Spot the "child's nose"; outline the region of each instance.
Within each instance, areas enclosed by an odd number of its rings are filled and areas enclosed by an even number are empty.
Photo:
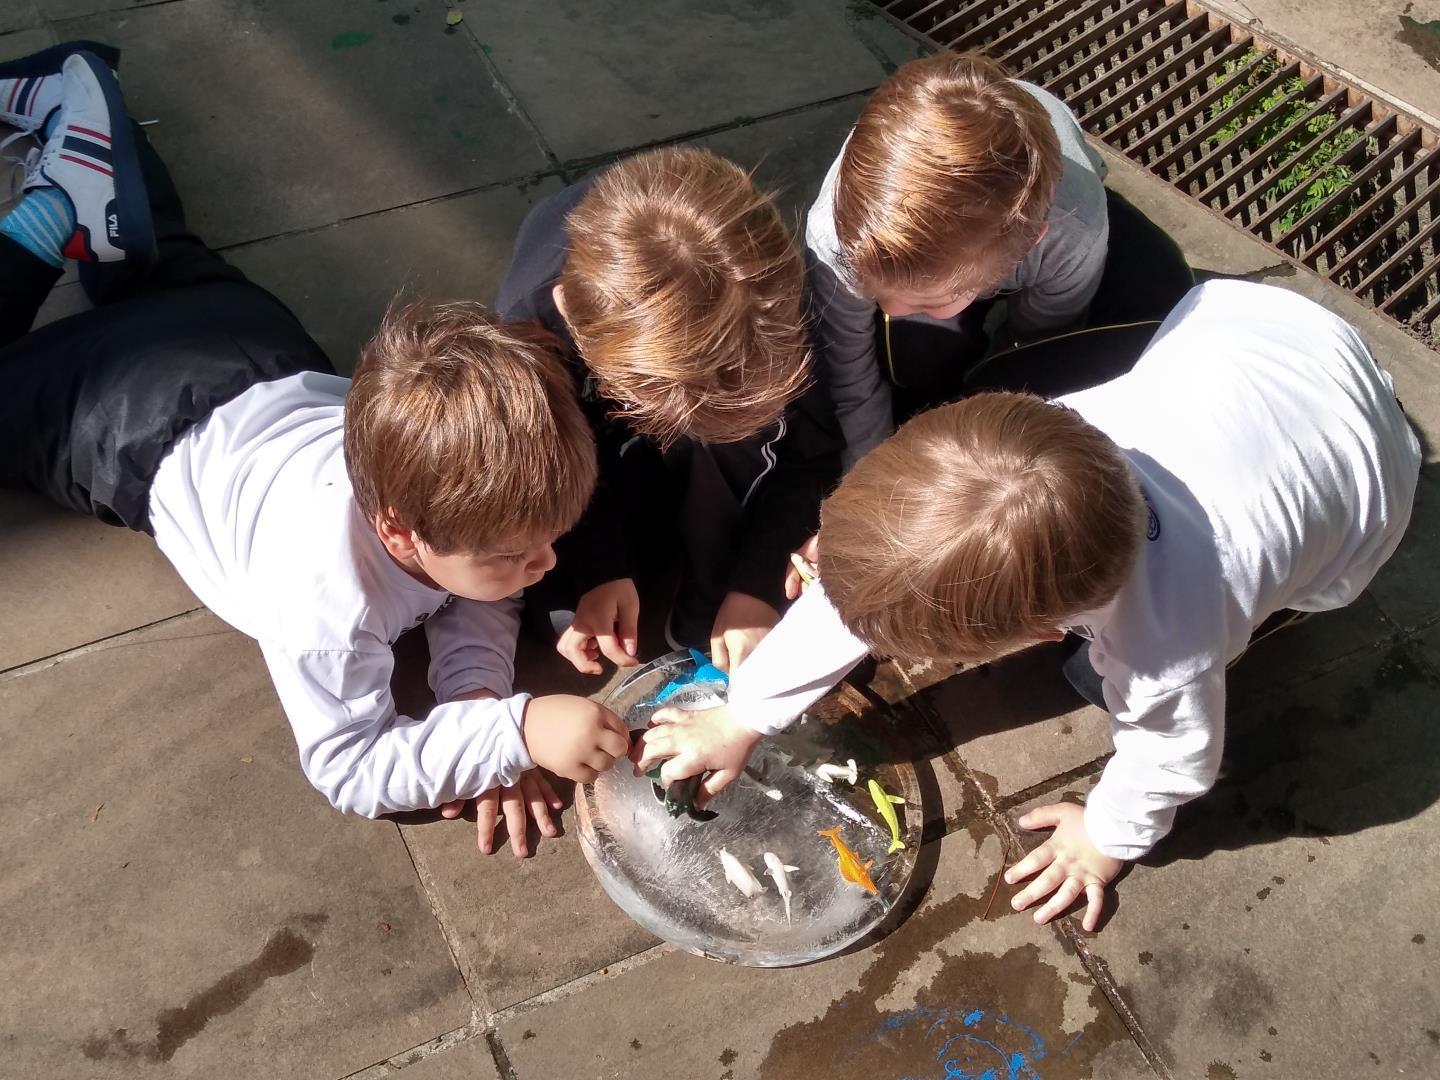
[[[553,545],[546,544],[539,555],[532,563],[531,568],[532,572],[546,573],[556,565],[557,560]]]

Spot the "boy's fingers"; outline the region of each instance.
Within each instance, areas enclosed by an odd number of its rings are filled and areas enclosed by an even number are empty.
[[[1066,880],[1066,871],[1057,863],[1052,863],[1049,867],[1031,882],[1025,889],[1018,893],[1012,902],[1017,910],[1022,910],[1048,896]]]
[[[599,635],[595,639],[601,653],[618,666],[623,667],[637,666],[638,661],[633,654],[627,651],[619,636],[612,633]]]
[[[1004,873],[1004,879],[1007,884],[1013,884],[1037,872],[1050,864],[1054,857],[1053,850],[1048,842],[1031,852],[1017,864]]]
[[[722,769],[710,774],[702,780],[695,802],[696,809],[703,809],[721,792],[738,778],[739,772],[733,769]]]
[[[537,771],[533,775],[533,780],[542,798],[551,809],[559,810],[563,808],[563,801],[558,795],[543,774]]]
[[[602,751],[597,749],[581,760],[594,774],[591,779],[609,770],[613,765],[615,759]]]
[[[651,729],[661,725],[672,723],[684,719],[686,715],[685,711],[673,706],[666,706],[652,713],[649,723]]]
[[[505,817],[507,831],[513,852],[518,857],[523,857],[527,854],[526,847],[526,825],[525,804],[518,788],[503,788],[501,802]]]
[[[443,804],[439,807],[439,811],[443,819],[453,819],[460,816],[463,812],[467,800],[463,799],[457,799]]]
[[[596,741],[598,748],[608,754],[612,761],[627,756],[630,746],[630,741],[627,734],[621,734],[609,728],[598,732]]]
[[[648,730],[645,736],[637,745],[642,749],[635,767],[642,773],[646,772],[658,762],[671,755],[675,736],[665,728],[653,728]]]
[[[598,662],[589,654],[586,647],[592,640],[572,627],[563,632],[556,645],[556,651],[582,673],[589,674],[600,674],[602,669]]]
[[[690,754],[686,753],[671,758],[661,767],[661,786],[668,788],[670,784],[697,774],[704,769]]]
[[[477,841],[479,849],[483,854],[490,854],[493,849],[493,838],[497,820],[498,802],[498,793],[493,790],[483,794],[477,798]]]
[[[718,634],[713,633],[710,640],[711,662],[719,670],[728,672],[730,658],[726,638],[723,632]]]
[[[617,626],[620,646],[631,660],[635,659],[638,649],[639,596],[632,591],[619,602],[617,610]]]
[[[1059,805],[1047,805],[1036,809],[1022,816],[1017,822],[1022,828],[1033,831],[1042,829],[1055,827],[1061,819],[1061,811]]]
[[[1064,879],[1046,904],[1035,912],[1035,921],[1040,924],[1046,923],[1064,912],[1084,891],[1084,884],[1074,876]]]
[[[538,782],[532,778],[526,778],[522,783],[526,806],[543,836],[552,837],[559,835],[550,814],[542,786],[544,781]]]
[[[1104,886],[1096,881],[1085,885],[1085,892],[1087,899],[1087,907],[1081,924],[1085,930],[1092,933],[1096,931],[1102,913],[1104,897]]]
[[[630,733],[623,719],[615,712],[601,705],[601,720],[606,727],[624,737],[628,742]]]

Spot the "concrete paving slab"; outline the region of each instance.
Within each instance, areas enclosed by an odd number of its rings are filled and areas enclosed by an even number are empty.
[[[1214,0],[1208,5],[1224,11],[1243,24],[1253,19],[1258,30],[1282,37],[1352,73],[1421,110],[1440,116],[1440,3],[1435,0],[1383,0],[1379,3],[1358,5],[1337,0]]]
[[[609,0],[604,2],[527,0],[467,11],[464,26],[474,33],[560,160],[600,156],[874,87],[893,65],[915,55],[915,44],[864,5],[824,0],[685,0],[660,7]]]
[[[7,928],[7,978],[0,986],[0,1046],[12,1075],[77,1078],[226,1076],[245,1060],[267,1076],[341,1076],[469,1023],[473,1007],[393,825],[345,817],[333,811],[305,780],[257,647],[209,615],[195,615],[103,646],[36,673],[0,679],[0,715],[7,749],[0,771],[0,809],[9,825],[0,841],[0,914]]]
[[[1372,583],[1369,590],[1390,620],[1404,629],[1412,629],[1432,621],[1440,612],[1440,568],[1434,554],[1440,541],[1440,466],[1426,465],[1422,469],[1411,519],[1406,535],[1400,546]]]
[[[352,220],[331,228],[249,245],[227,253],[227,258],[289,305],[342,373],[349,374],[388,305],[401,289],[411,296],[474,299],[490,305],[510,260],[516,230],[532,203],[562,185],[552,178],[524,187],[505,187]]]
[[[340,0],[271,4],[258,0],[189,0],[57,23],[57,33],[109,41],[126,51],[122,67],[127,103],[136,118],[160,120],[147,131],[173,173],[194,230],[214,246],[226,246],[527,175],[545,166],[543,155],[490,78],[473,42],[464,34],[446,32],[443,0],[413,0],[402,10],[379,2],[360,6]]]
[[[0,11],[0,49],[0,62],[11,60],[43,49],[57,42],[53,32],[42,26],[40,17],[32,0],[10,0]]]
[[[200,604],[147,536],[103,524],[91,518],[58,507],[29,492],[0,489],[0,596],[5,597],[6,617],[0,621],[0,670],[11,668],[194,609]]]
[[[1432,1075],[1440,1065],[1440,995],[1435,988],[1434,942],[1440,941],[1440,890],[1429,873],[1416,871],[1435,859],[1440,769],[1433,752],[1433,715],[1440,678],[1408,645],[1363,656],[1239,719],[1227,744],[1228,775],[1210,794],[1181,811],[1174,833],[1118,884],[1114,915],[1089,944],[1113,972],[1144,1030],[1180,1077]]]
[[[835,102],[732,129],[694,140],[698,144],[754,170],[755,181],[764,190],[775,193],[785,219],[803,240],[805,214],[817,194],[825,173],[843,145],[866,100],[861,94]]]
[[[805,968],[764,970],[722,965],[681,952],[664,952],[648,962],[592,981],[534,1011],[519,1010],[500,1024],[497,1032],[518,1080],[552,1077],[645,1080],[680,1076],[804,1080],[814,1077],[1043,1075],[1048,1079],[1094,1076],[1115,1080],[1153,1075],[1099,989],[1052,933],[1001,910],[987,922],[982,917],[1000,857],[1000,841],[979,825],[926,846],[921,864],[931,880],[917,911],[876,944]]]
[[[375,1080],[383,1076],[406,1080],[509,1080],[500,1076],[488,1043],[482,1035],[445,1048],[403,1068],[403,1073],[390,1070],[375,1075]],[[363,1080],[370,1080],[369,1074],[363,1074]]]
[[[968,669],[924,691],[920,697],[944,725],[956,771],[961,760],[992,799],[1009,797],[1049,778],[1085,765],[1112,750],[1105,713],[1086,704],[1061,675],[1059,647],[1045,645],[1026,650],[985,666]]]

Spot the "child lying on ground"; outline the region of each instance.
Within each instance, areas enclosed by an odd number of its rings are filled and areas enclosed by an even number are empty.
[[[284,306],[188,233],[169,175],[124,111],[114,72],[93,52],[65,46],[0,68],[0,101],[30,103],[42,78],[56,91],[43,107],[2,117],[48,139],[19,204],[0,227],[0,482],[35,487],[62,505],[150,534],[203,604],[258,642],[292,727],[305,775],[337,809],[369,816],[480,799],[481,849],[486,850],[502,802],[516,855],[524,855],[526,814],[554,836],[549,811],[560,804],[535,767],[590,781],[628,749],[624,726],[611,712],[580,697],[517,695],[511,685],[520,593],[553,566],[552,541],[580,518],[597,473],[592,437],[551,339],[535,327],[506,327],[472,304],[414,305],[392,312],[360,360],[354,382],[334,376],[323,353]],[[430,680],[439,704],[424,718],[399,715],[390,694],[394,640],[422,622],[431,650]],[[26,334],[68,256],[84,259],[81,278],[102,306]]]
[[[986,393],[920,415],[859,462],[821,509],[820,578],[733,677],[728,708],[699,713],[663,712],[632,755],[642,771],[663,758],[665,783],[713,769],[703,788],[711,797],[737,778],[758,738],[784,728],[870,650],[894,657],[984,663],[1021,647],[1073,633],[1084,646],[1066,666],[1073,683],[1110,714],[1115,753],[1084,808],[1059,802],[1020,819],[1026,829],[1054,828],[1051,838],[1006,873],[1008,882],[1038,875],[1013,901],[1020,910],[1048,896],[1035,919],[1045,923],[1085,894],[1084,927],[1097,927],[1105,884],[1168,834],[1177,807],[1210,789],[1223,749],[1227,664],[1243,652],[1255,629],[1277,611],[1328,611],[1354,601],[1397,547],[1409,519],[1420,459],[1418,444],[1383,373],[1351,326],[1312,302],[1278,288],[1218,281],[1191,291],[1127,375],[1051,402],[1026,394]]]
[[[495,307],[507,319],[536,319],[559,338],[597,439],[600,475],[596,496],[578,527],[558,545],[559,567],[528,600],[537,626],[579,671],[599,674],[601,655],[622,666],[634,666],[640,603],[634,579],[642,566],[659,555],[654,535],[676,521],[682,566],[680,584],[665,627],[670,646],[707,649],[722,670],[738,664],[779,618],[788,553],[814,532],[821,498],[838,476],[842,441],[825,393],[810,384],[810,356],[802,315],[803,259],[773,202],[739,166],[700,149],[671,148],[638,154],[539,202],[522,225]]]

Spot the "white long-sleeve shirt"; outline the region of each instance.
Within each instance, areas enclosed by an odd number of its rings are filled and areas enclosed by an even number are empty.
[[[1313,302],[1283,289],[1223,280],[1197,287],[1176,307],[1130,374],[1060,400],[1112,438],[1131,464],[1151,510],[1149,529],[1132,572],[1110,605],[1074,618],[1074,629],[1092,638],[1090,660],[1102,678],[1116,752],[1086,804],[1086,832],[1101,851],[1119,859],[1139,858],[1169,831],[1177,807],[1210,789],[1218,770],[1224,737],[1226,665],[1244,650],[1255,627],[1280,608],[1321,612],[1354,601],[1397,547],[1409,519],[1419,468],[1420,446],[1395,399],[1390,378],[1377,367],[1354,328]],[[843,676],[865,653],[865,645],[846,631],[821,589],[813,587],[732,675],[730,701],[735,717],[765,733],[779,730]]]
[[[343,409],[348,380],[309,372],[253,386],[185,434],[164,458],[152,485],[150,508],[156,541],[190,588],[217,616],[258,641],[295,736],[304,773],[337,809],[367,815],[429,807],[511,783],[533,765],[521,735],[527,695],[512,694],[513,656],[519,621],[519,597],[493,603],[473,602],[424,585],[392,561],[355,505],[343,455]],[[422,719],[398,714],[391,696],[392,645],[402,632],[423,623],[432,658],[428,679],[439,704]],[[453,701],[458,694],[483,688],[499,699]]]

